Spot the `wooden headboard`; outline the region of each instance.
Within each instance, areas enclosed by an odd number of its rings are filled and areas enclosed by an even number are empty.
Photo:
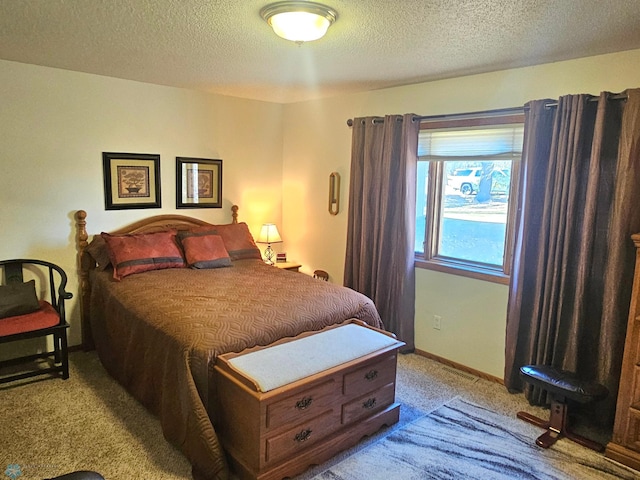
[[[76,221],[76,234],[78,250],[79,278],[81,313],[82,341],[84,350],[90,350],[94,348],[90,322],[90,297],[91,293],[90,272],[96,268],[96,262],[86,250],[89,244],[86,226],[87,213],[83,210],[78,210],[75,215]],[[195,218],[183,215],[173,214],[167,214],[148,217],[121,228],[107,233],[115,235],[151,233],[172,229],[179,230],[186,230],[200,226],[212,225],[211,223]],[[232,216],[232,223],[238,223],[238,206],[234,204],[231,208]]]

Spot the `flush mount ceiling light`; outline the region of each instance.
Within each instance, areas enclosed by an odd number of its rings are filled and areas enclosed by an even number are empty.
[[[283,1],[268,5],[260,11],[260,15],[273,29],[278,36],[298,43],[316,40],[324,36],[329,26],[337,20],[337,13],[334,9],[318,3],[303,1]]]

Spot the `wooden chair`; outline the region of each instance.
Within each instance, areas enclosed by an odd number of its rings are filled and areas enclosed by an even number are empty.
[[[317,279],[322,279],[320,280],[328,281],[329,277],[329,275],[326,271],[322,270],[315,270],[313,274],[313,277]]]
[[[72,294],[65,291],[67,277],[62,268],[50,262],[31,259],[0,260],[0,269],[3,273],[0,293],[0,345],[25,339],[53,337],[53,350],[44,346],[42,353],[31,354],[0,361],[0,384],[45,374],[58,374],[64,379],[69,378],[67,335],[68,324],[65,317],[65,300],[72,299]],[[42,362],[36,364],[35,360],[49,358],[49,366],[43,368]],[[11,373],[2,372],[7,367],[11,367]],[[36,284],[41,294],[36,295]],[[29,282],[24,282],[25,277],[31,278]]]

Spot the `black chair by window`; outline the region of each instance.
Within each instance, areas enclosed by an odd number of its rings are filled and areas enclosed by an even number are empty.
[[[58,374],[64,379],[69,378],[67,339],[66,331],[69,326],[65,318],[65,300],[72,299],[72,294],[65,290],[67,279],[66,273],[59,266],[46,261],[30,259],[0,260],[0,269],[2,273],[2,283],[0,287],[0,345],[26,339],[53,337],[53,349],[42,347],[43,352],[6,359],[0,362],[0,384],[44,374]],[[48,367],[35,360],[49,358]],[[35,292],[37,285],[40,295]],[[31,279],[25,282],[25,278]]]
[[[523,411],[517,413],[517,417],[541,428],[546,431],[536,439],[536,444],[543,448],[548,448],[560,438],[564,437],[590,449],[600,452],[605,450],[604,445],[575,433],[569,428],[569,400],[582,404],[603,400],[608,394],[608,388],[594,381],[586,381],[578,378],[574,373],[544,365],[527,365],[520,368],[520,374],[524,381],[547,391],[551,399],[550,420],[545,420]]]

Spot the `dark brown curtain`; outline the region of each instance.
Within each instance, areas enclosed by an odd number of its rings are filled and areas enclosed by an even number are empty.
[[[632,283],[635,252],[630,235],[640,231],[640,89],[627,90],[625,100],[615,99],[607,92],[596,98],[586,95],[572,95],[560,98],[556,107],[549,107],[550,100],[532,101],[527,106],[525,121],[525,142],[516,238],[507,317],[505,383],[510,391],[523,390],[518,368],[527,364],[545,364],[575,372],[581,377],[600,382],[609,388],[610,396],[592,407],[601,424],[611,424],[614,418]],[[546,400],[543,390],[526,386],[525,393],[532,404],[544,404]]]
[[[414,254],[417,149],[419,124],[412,113],[403,116],[391,115],[380,118],[356,118],[353,125],[347,239],[344,285],[366,295],[374,301],[386,328],[407,344],[403,351],[412,351],[414,346],[415,287]]]

